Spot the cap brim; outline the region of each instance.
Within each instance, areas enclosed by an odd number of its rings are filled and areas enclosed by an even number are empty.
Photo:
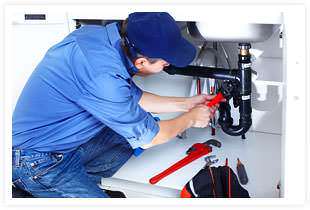
[[[173,51],[170,55],[172,56],[167,57],[162,59],[164,59],[171,64],[177,67],[184,67],[188,65],[193,61],[196,56],[196,48],[188,41],[182,37],[175,47],[172,49]]]

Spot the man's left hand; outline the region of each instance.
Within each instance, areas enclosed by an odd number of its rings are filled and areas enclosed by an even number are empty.
[[[202,94],[194,96],[188,98],[188,108],[189,110],[197,106],[197,105],[204,104],[211,100],[215,97],[215,95],[211,95]]]

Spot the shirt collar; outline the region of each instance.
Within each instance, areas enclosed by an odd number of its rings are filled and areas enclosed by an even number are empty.
[[[106,26],[107,32],[111,45],[118,50],[125,64],[127,70],[129,74],[133,76],[135,74],[139,71],[138,70],[134,65],[130,59],[126,56],[121,47],[121,39],[119,31],[119,27],[117,22],[114,22],[107,25]]]

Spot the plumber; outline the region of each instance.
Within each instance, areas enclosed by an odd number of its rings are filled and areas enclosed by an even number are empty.
[[[127,20],[120,23],[114,22],[105,26],[93,25],[84,26],[72,32],[60,42],[49,49],[30,77],[19,98],[13,114],[12,180],[14,186],[28,192],[35,197],[111,197],[108,192],[101,189],[98,185],[102,177],[111,177],[131,156],[136,148],[144,149],[167,142],[188,128],[193,127],[206,127],[217,108],[209,108],[202,104],[213,98],[207,95],[199,95],[191,97],[169,97],[156,95],[142,90],[133,82],[133,75],[145,76],[159,73],[168,65],[183,67],[191,63],[195,57],[196,52],[194,46],[182,37],[180,30],[175,21],[168,13],[156,12],[144,13],[139,12],[130,14]],[[183,112],[180,116],[170,120],[156,121],[150,113],[167,113],[170,112]]]

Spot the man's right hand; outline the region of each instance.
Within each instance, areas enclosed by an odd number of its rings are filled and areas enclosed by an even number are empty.
[[[191,120],[191,127],[202,128],[207,127],[211,118],[213,118],[217,109],[217,107],[211,107],[211,108],[205,105],[199,105],[195,107],[188,112],[184,114],[187,117]]]
[[[161,144],[166,142],[178,135],[178,134],[191,127],[203,128],[208,126],[210,120],[214,115],[217,108],[217,106],[215,106],[211,108],[205,105],[197,105],[197,106],[193,108],[187,112],[173,119],[169,120],[163,120],[158,122],[159,124],[160,129],[158,133],[149,144],[143,145],[142,148],[145,149],[151,147],[155,145]]]

